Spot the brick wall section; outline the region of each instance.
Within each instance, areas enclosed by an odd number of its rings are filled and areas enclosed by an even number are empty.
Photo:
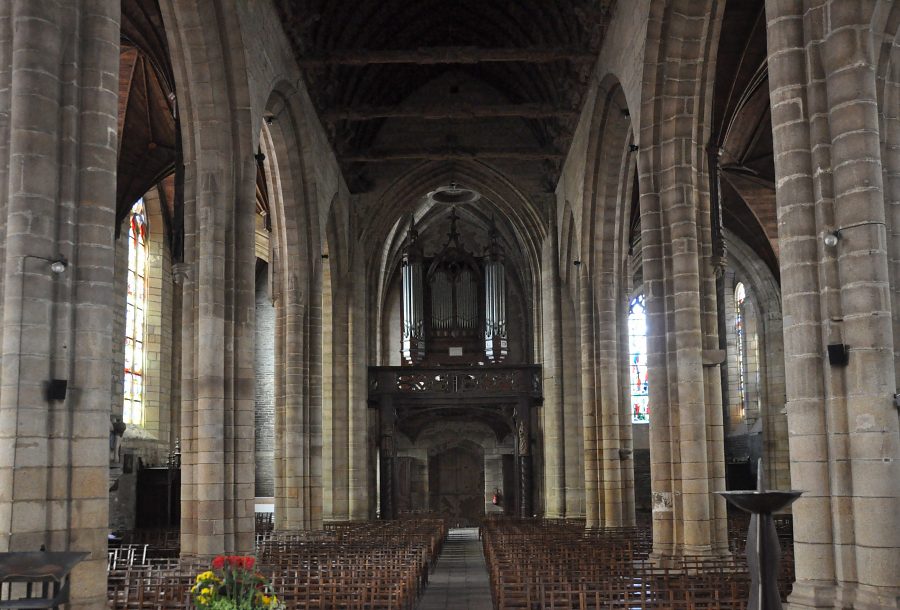
[[[268,271],[264,268],[257,272],[256,297],[256,338],[254,354],[255,388],[254,392],[255,412],[255,454],[256,458],[255,477],[255,496],[260,497],[274,497],[275,407],[274,364],[275,352],[274,346],[275,334],[275,309],[269,296]]]

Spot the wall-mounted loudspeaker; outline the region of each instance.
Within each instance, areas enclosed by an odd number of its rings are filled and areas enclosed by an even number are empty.
[[[849,361],[849,352],[847,344],[831,344],[827,346],[829,363],[833,366],[846,366]]]
[[[47,401],[60,401],[65,399],[67,390],[67,380],[63,379],[53,379],[46,382],[45,391]]]

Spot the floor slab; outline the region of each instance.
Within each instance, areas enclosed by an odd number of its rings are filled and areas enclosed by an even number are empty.
[[[493,610],[488,575],[477,528],[451,528],[437,562],[435,570],[430,576],[428,586],[417,606],[417,610],[448,610],[452,609],[485,610]]]

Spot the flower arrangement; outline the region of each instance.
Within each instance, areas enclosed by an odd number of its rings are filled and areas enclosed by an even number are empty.
[[[271,585],[263,575],[254,571],[255,559],[249,556],[217,556],[212,563],[212,569],[198,574],[195,584],[190,591],[197,610],[282,610],[284,606],[273,592]]]

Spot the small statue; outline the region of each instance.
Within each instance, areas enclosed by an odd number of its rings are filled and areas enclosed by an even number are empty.
[[[521,418],[517,422],[517,432],[518,452],[520,456],[529,455],[529,440],[525,423]]]
[[[117,464],[121,463],[121,441],[127,426],[117,415],[110,415],[109,440],[109,448],[110,452],[109,457],[110,463]]]

